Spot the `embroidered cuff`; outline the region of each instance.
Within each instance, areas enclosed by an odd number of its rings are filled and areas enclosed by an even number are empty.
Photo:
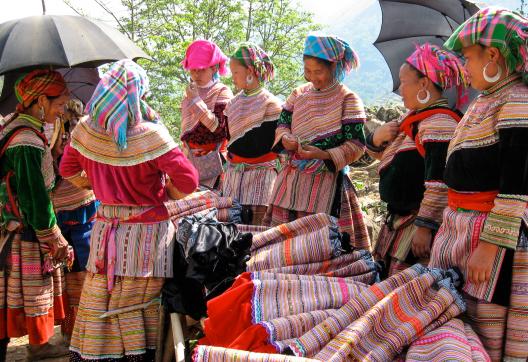
[[[417,216],[413,224],[419,227],[423,227],[436,231],[438,230],[440,225],[435,221],[429,219],[418,217]]]
[[[360,145],[352,141],[348,141],[339,146],[326,150],[330,155],[332,161],[335,167],[335,170],[341,170],[349,164],[354,162],[362,156],[365,150],[364,145]]]
[[[374,133],[369,133],[366,137],[366,148],[370,151],[375,153],[379,153],[384,151],[386,147],[382,145],[378,147],[374,146],[373,139],[373,137]]]
[[[483,230],[480,236],[481,240],[507,248],[512,249],[516,249],[518,240],[521,223],[521,218],[501,215],[491,212],[486,219]]]
[[[38,239],[41,243],[52,244],[56,242],[60,237],[61,235],[61,231],[57,224],[53,226],[53,227],[49,229],[37,230],[35,232]]]
[[[443,212],[447,204],[447,194],[448,188],[443,182],[437,181],[427,181],[425,184],[425,189],[424,196],[421,202],[419,211],[417,215],[419,218],[432,221],[439,225],[442,221]]]

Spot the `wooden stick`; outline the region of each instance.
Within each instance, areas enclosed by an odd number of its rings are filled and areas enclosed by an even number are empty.
[[[185,342],[179,313],[170,313],[172,331],[173,335],[175,352],[176,362],[185,362]]]
[[[100,315],[99,318],[103,319],[120,314],[126,313],[147,308],[153,304],[158,303],[160,302],[160,298],[155,298],[151,300],[151,301],[140,304],[114,309],[106,312]]]

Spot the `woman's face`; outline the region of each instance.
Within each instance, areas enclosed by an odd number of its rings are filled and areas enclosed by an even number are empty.
[[[399,91],[401,96],[405,107],[410,110],[416,110],[424,106],[418,102],[417,98],[419,92],[421,99],[425,98],[426,94],[424,91],[425,90],[424,83],[418,75],[417,71],[412,68],[409,64],[405,63],[400,67],[399,76],[400,82]]]
[[[324,89],[330,86],[334,81],[335,64],[329,67],[324,63],[313,58],[304,58],[304,74],[306,81],[311,82],[315,89]]]
[[[236,89],[241,90],[252,88],[258,80],[256,78],[252,73],[250,69],[242,65],[238,60],[231,58],[229,65],[232,76],[232,79]],[[249,75],[253,77],[253,82],[249,85],[247,81]]]
[[[463,48],[462,52],[465,59],[465,68],[469,74],[471,86],[475,89],[481,91],[488,88],[492,85],[484,79],[483,71],[485,66],[490,61],[490,57],[486,48],[479,45],[474,45]],[[497,71],[497,64],[490,64],[487,68],[488,76],[494,76]]]
[[[56,98],[49,98],[45,96],[39,96],[39,105],[43,106],[45,116],[44,121],[48,123],[54,124],[57,118],[61,117],[65,111],[65,107],[70,98],[68,94],[64,94]]]
[[[196,83],[199,86],[206,86],[213,78],[214,73],[216,72],[216,68],[214,67],[207,67],[209,68],[199,69],[192,69],[189,71],[192,81]]]

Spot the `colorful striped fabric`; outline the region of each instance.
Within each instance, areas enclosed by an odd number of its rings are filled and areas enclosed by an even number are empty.
[[[90,121],[96,124],[108,133],[120,151],[127,148],[128,130],[143,122],[156,122],[159,117],[153,109],[145,101],[146,96],[149,92],[149,80],[145,70],[132,60],[124,59],[112,64],[109,69],[101,78],[86,108],[91,117]]]
[[[121,220],[139,215],[153,207],[125,206],[113,206],[101,204],[91,233],[90,248],[90,253],[86,270],[97,274],[101,250],[105,251],[110,232],[114,231],[116,257],[114,275],[132,277],[173,277],[173,256],[175,225],[169,220],[145,223],[141,222],[130,223],[121,221],[114,226],[117,220]]]
[[[230,145],[245,135],[249,131],[259,126],[265,122],[278,120],[282,109],[282,101],[275,96],[263,87],[256,95],[246,95],[242,92],[238,93],[235,97],[228,101],[225,108],[224,113],[227,117],[229,133],[230,138],[227,145]]]
[[[211,132],[215,131],[219,124],[218,120],[214,113],[215,108],[218,104],[224,106],[233,96],[231,90],[225,85],[219,82],[215,82],[212,86],[202,88],[198,86],[198,91],[200,98],[200,100],[184,98],[181,105],[182,114],[181,131],[181,139],[185,138],[189,134],[190,134],[201,124],[208,128]]]
[[[311,359],[288,356],[277,354],[257,353],[219,347],[203,346],[198,346],[194,354],[193,359],[196,362],[316,362],[316,360]]]
[[[172,200],[165,202],[165,206],[167,209],[171,219],[176,226],[179,220],[184,217],[199,213],[204,213],[209,211],[214,208],[217,209],[217,220],[225,222],[238,222],[240,217],[240,210],[230,197],[221,197],[211,191],[198,191],[200,192],[195,192],[180,200]]]
[[[393,277],[391,282],[376,284],[352,299],[333,316],[326,320],[305,336],[301,337],[292,347],[295,354],[301,356],[309,356],[316,351],[314,359],[332,362],[353,360],[372,361],[391,361],[401,353],[403,349],[422,335],[435,329],[464,311],[466,306],[453,285],[452,274],[437,270],[429,270],[417,264]],[[399,284],[408,277],[412,277],[398,287],[384,291],[381,287],[389,287],[393,283]],[[325,345],[319,352],[317,345]],[[306,353],[309,346],[311,353]],[[330,337],[329,343],[324,342]]]
[[[151,360],[153,352],[156,347],[160,304],[156,303],[151,304],[148,308],[120,314],[103,319],[98,317],[104,313],[119,308],[136,305],[148,302],[160,296],[163,280],[162,278],[151,278],[117,277],[112,294],[108,293],[106,276],[88,273],[83,289],[79,309],[70,345],[71,361],[89,360],[136,359]]]
[[[454,318],[438,328],[424,335],[410,345],[405,357],[405,361],[414,362],[434,362],[449,361],[472,362],[492,362],[482,343],[478,337],[469,325],[462,322],[462,320]]]
[[[39,244],[35,237],[26,239],[24,234],[16,234],[11,245],[11,251],[7,267],[0,272],[0,338],[19,337],[29,335],[29,344],[40,344],[47,343],[54,333],[54,324],[65,317],[67,301],[64,291],[64,277],[62,269],[55,269],[51,275],[44,277],[43,272],[41,250]]]
[[[71,272],[65,273],[65,277],[66,287],[65,293],[68,302],[66,312],[65,318],[61,322],[61,331],[63,335],[71,336],[73,332],[74,325],[77,314],[84,281],[86,274],[85,272]]]
[[[101,128],[92,122],[83,120],[77,125],[72,133],[71,146],[87,158],[94,161],[114,166],[131,166],[140,164],[154,159],[165,154],[177,146],[164,125],[160,123],[143,122],[127,130],[127,148],[121,151],[113,140],[111,136],[107,135],[105,130]]]
[[[75,186],[65,179],[61,179],[53,190],[52,189],[51,197],[54,209],[57,214],[60,211],[71,211],[95,201],[95,196],[92,190],[81,189]]]

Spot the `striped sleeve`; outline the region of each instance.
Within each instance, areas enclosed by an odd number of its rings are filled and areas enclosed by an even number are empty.
[[[494,202],[494,206],[488,216],[481,234],[481,240],[507,248],[516,249],[522,218],[528,204],[528,145],[526,141],[528,137],[528,99],[520,101],[510,101],[503,106],[498,117],[497,128],[499,135],[499,159],[500,169],[498,170],[500,179],[499,192]]]
[[[442,221],[442,214],[447,204],[447,186],[444,182],[443,178],[449,142],[453,136],[457,123],[452,117],[444,114],[436,114],[420,122],[417,137],[417,141],[424,145],[425,153],[424,159],[425,167],[424,181],[425,191],[415,223],[416,225],[427,227],[431,229],[437,229]]]
[[[297,98],[303,91],[305,86],[302,86],[295,89],[287,98],[285,102],[282,107],[282,111],[279,117],[272,150],[275,152],[279,152],[283,150],[282,142],[282,137],[286,134],[291,133],[291,126],[292,118],[294,107],[295,102]]]
[[[365,151],[365,142],[364,125],[366,120],[366,116],[362,100],[355,93],[351,92],[345,96],[343,104],[342,127],[342,131],[345,141],[339,146],[326,150],[330,155],[335,170],[340,170],[349,164],[354,162],[360,158]]]
[[[189,110],[191,117],[197,119],[199,123],[203,124],[210,132],[215,132],[219,126],[223,123],[219,118],[217,112],[209,110],[205,102],[200,98],[198,97],[192,100],[190,105]],[[214,107],[216,109],[220,106],[222,110],[218,113],[221,115],[226,103],[233,97],[232,93],[229,88],[225,87],[220,91]]]

